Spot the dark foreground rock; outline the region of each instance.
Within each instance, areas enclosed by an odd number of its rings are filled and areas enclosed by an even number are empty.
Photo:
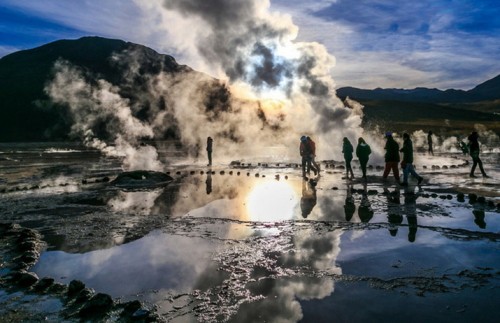
[[[116,179],[111,182],[111,186],[112,185],[122,188],[132,189],[151,188],[167,185],[169,183],[174,179],[170,176],[161,172],[141,170],[136,171],[125,172],[118,175]]]

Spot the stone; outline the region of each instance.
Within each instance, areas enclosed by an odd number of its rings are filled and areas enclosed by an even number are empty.
[[[43,291],[47,289],[53,285],[54,283],[54,279],[49,277],[44,277],[38,281],[34,287],[35,290],[39,291]]]
[[[72,280],[69,285],[68,288],[68,296],[71,297],[75,296],[79,293],[85,288],[85,284],[82,282],[78,280]]]
[[[22,287],[28,287],[38,282],[39,278],[38,277],[35,273],[29,272],[21,272],[18,277],[17,280],[17,284]]]
[[[109,295],[102,293],[98,293],[91,298],[79,311],[80,316],[85,317],[93,315],[100,316],[106,313],[112,308],[114,303],[112,299]]]

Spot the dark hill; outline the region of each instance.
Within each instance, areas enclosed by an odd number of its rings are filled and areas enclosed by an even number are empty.
[[[406,130],[428,129],[437,132],[459,132],[472,130],[477,122],[500,134],[500,75],[483,83],[468,91],[451,89],[443,91],[436,89],[421,88],[409,89],[385,89],[377,88],[373,90],[360,89],[351,87],[344,87],[337,90],[338,96],[343,99],[347,97],[358,101],[365,106],[363,121],[365,125],[376,125],[397,131]]]
[[[0,125],[2,129],[0,133],[0,141],[31,141],[54,140],[67,140],[71,123],[71,117],[60,107],[55,107],[44,92],[44,88],[53,76],[53,65],[59,58],[69,62],[74,66],[85,72],[89,82],[102,79],[120,87],[121,91],[120,95],[133,101],[144,91],[148,76],[160,73],[197,73],[188,67],[177,63],[173,57],[160,54],[151,49],[144,46],[123,41],[98,37],[85,37],[75,40],[61,40],[50,43],[37,48],[15,52],[0,59]],[[139,54],[141,58],[139,70],[131,81],[126,71],[129,67],[115,62],[111,59],[114,54],[130,53]],[[175,136],[175,129],[171,129],[165,136]],[[151,102],[147,104],[166,104],[163,102]],[[213,91],[221,91],[220,87]]]
[[[337,94],[341,97],[348,97],[358,100],[386,100],[408,102],[446,103],[467,103],[494,100],[500,99],[500,74],[494,78],[483,83],[468,91],[449,89],[444,91],[437,89],[422,88],[408,89],[386,89],[378,88],[371,90],[362,89],[351,87],[345,87],[337,89]]]

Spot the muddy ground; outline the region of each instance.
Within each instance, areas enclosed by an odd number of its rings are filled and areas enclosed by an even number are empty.
[[[368,320],[390,322],[452,321],[467,322],[471,321],[494,322],[499,312],[492,300],[499,297],[500,179],[497,153],[484,159],[491,178],[468,178],[469,166],[461,156],[451,155],[443,156],[417,168],[426,181],[419,187],[413,179],[408,187],[399,187],[391,177],[385,183],[381,177],[381,165],[371,165],[366,183],[360,179],[345,180],[342,162],[323,162],[320,175],[303,179],[297,165],[290,163],[244,163],[222,164],[209,168],[189,163],[168,166],[164,177],[156,177],[147,172],[116,182],[122,172],[119,162],[88,151],[65,152],[50,157],[39,155],[3,155],[0,191],[0,276],[0,317],[2,321],[67,321],[138,321],[329,322],[336,321],[363,322]]]

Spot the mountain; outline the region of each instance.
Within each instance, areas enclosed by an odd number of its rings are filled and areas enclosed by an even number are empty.
[[[178,138],[180,132],[171,105],[179,95],[186,97],[196,94],[198,106],[205,110],[211,118],[218,118],[221,111],[230,111],[230,94],[228,89],[219,81],[176,62],[172,56],[161,54],[145,46],[119,40],[96,37],[84,37],[76,40],[60,40],[32,49],[15,52],[0,59],[0,137],[0,142],[19,141],[45,141],[72,140],[71,128],[75,121],[67,106],[57,104],[49,98],[44,89],[54,78],[54,66],[57,61],[64,60],[79,70],[87,84],[97,85],[102,79],[116,88],[120,97],[128,101],[133,115],[141,121],[165,125],[161,130],[155,129],[155,139]],[[418,88],[412,90],[386,89],[365,90],[348,87],[338,89],[337,93],[342,98],[349,97],[358,101],[365,106],[363,121],[365,125],[384,125],[389,122],[391,130],[429,127],[435,129],[467,127],[476,123],[482,123],[500,133],[500,75],[467,91]],[[91,130],[101,139],[112,140],[117,137],[112,128],[112,121],[107,118],[96,122]],[[150,85],[161,76],[169,76],[170,84],[161,88],[161,95],[150,94]],[[158,120],[159,114],[164,119]]]
[[[153,50],[144,46],[119,40],[96,37],[85,37],[75,40],[60,40],[32,49],[15,52],[0,59],[0,128],[0,141],[19,141],[68,140],[72,121],[68,110],[53,104],[44,91],[45,87],[54,76],[53,68],[56,61],[63,60],[80,69],[89,83],[102,79],[120,88],[120,96],[129,99],[132,104],[144,100],[147,82],[155,75],[162,73],[173,75],[182,74],[198,74],[200,79],[212,85],[202,84],[207,96],[207,106],[213,105],[218,98],[218,93],[225,90],[217,81],[199,73],[184,65],[179,65],[172,56],[160,54]],[[115,55],[128,55],[140,58],[139,68],[133,76],[130,75],[130,67],[116,62]],[[134,115],[142,120],[148,117],[147,110],[153,105],[166,105],[160,100],[154,101],[149,97],[147,102],[141,102],[145,107]],[[164,137],[173,137],[177,135],[175,127],[165,132]]]
[[[360,89],[352,87],[345,87],[337,89],[337,94],[341,97],[348,97],[358,100],[384,100],[408,102],[443,103],[465,103],[495,100],[500,100],[500,74],[492,79],[485,82],[468,91],[449,89],[444,91],[437,89],[432,89],[420,87],[413,89],[387,89],[377,88],[373,90]]]
[[[377,88],[373,90],[360,89],[352,87],[345,87],[337,89],[337,95],[342,99],[348,97],[361,103],[364,107],[364,114],[363,123],[365,127],[376,126],[397,131],[412,131],[420,129],[432,130],[436,133],[459,134],[474,129],[477,124],[481,124],[500,134],[500,74],[492,79],[478,85],[472,89],[467,91],[451,89],[445,91],[420,87],[413,89],[387,89]]]

